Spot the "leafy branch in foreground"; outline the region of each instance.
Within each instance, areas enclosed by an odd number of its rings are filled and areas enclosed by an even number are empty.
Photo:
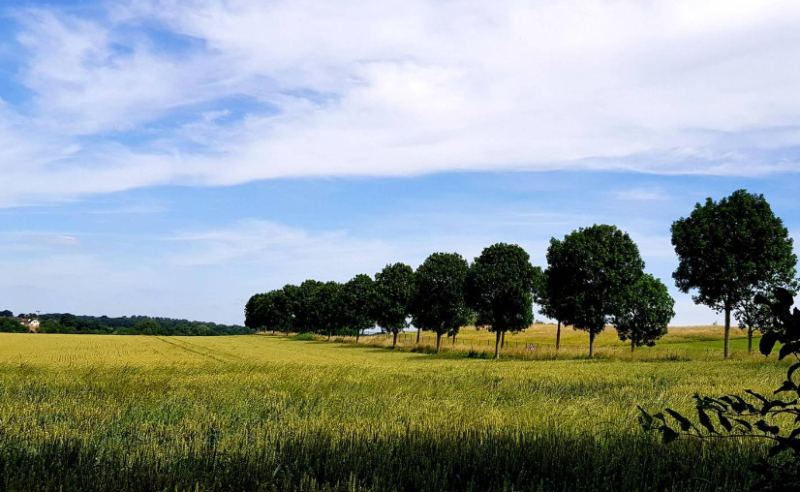
[[[762,477],[754,489],[775,492],[800,490],[800,396],[798,381],[800,365],[800,310],[792,308],[793,302],[792,293],[785,289],[776,289],[774,300],[759,295],[758,302],[768,307],[772,314],[773,328],[763,333],[759,349],[766,357],[781,343],[778,355],[780,361],[792,355],[796,362],[789,367],[786,379],[771,397],[746,389],[747,396],[728,395],[715,398],[695,394],[697,423],[669,407],[663,411],[652,415],[640,407],[639,423],[645,430],[661,432],[664,443],[669,443],[681,437],[689,437],[703,439],[750,438],[767,440],[772,443],[767,458],[762,458],[751,469]]]

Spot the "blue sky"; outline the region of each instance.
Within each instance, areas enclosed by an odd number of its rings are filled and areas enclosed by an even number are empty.
[[[147,314],[241,323],[243,303],[253,293],[312,278],[343,281],[360,272],[373,273],[389,262],[403,261],[416,266],[432,251],[456,251],[470,259],[495,241],[523,244],[536,264],[543,264],[548,239],[594,223],[612,223],[629,232],[639,245],[648,270],[665,281],[677,299],[676,325],[709,323],[722,318],[674,290],[670,275],[677,264],[669,242],[669,225],[706,197],[720,198],[740,188],[764,194],[795,237],[800,233],[798,157],[800,149],[797,49],[800,45],[800,7],[791,2],[614,2],[432,2],[262,2],[239,0],[134,0],[110,2],[5,2],[0,11],[0,225],[0,309],[118,315]]]

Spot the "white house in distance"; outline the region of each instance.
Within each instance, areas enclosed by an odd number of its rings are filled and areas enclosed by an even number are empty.
[[[17,321],[23,325],[29,328],[30,332],[38,332],[40,324],[39,320],[35,318],[18,318]]]

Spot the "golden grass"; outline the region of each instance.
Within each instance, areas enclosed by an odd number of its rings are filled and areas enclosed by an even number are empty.
[[[787,365],[755,356],[726,361],[701,357],[688,360],[611,358],[547,360],[476,360],[454,354],[440,356],[348,343],[304,342],[273,336],[190,337],[0,334],[0,466],[5,490],[402,490],[580,490],[585,491],[712,490],[703,479],[732,491],[746,490],[752,479],[747,465],[764,451],[758,444],[680,442],[666,447],[637,429],[635,404],[653,410],[669,407],[690,412],[694,392],[715,394],[740,391],[744,387],[766,392],[780,384]],[[544,341],[551,330],[545,326],[526,335]],[[480,341],[489,334],[467,330],[463,339]],[[578,343],[582,334],[565,331],[565,338]],[[604,349],[615,349],[605,333]]]

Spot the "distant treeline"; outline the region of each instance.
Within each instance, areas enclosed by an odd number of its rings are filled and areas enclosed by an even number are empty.
[[[67,313],[51,313],[36,316],[32,315],[20,314],[18,318],[23,319],[38,319],[40,323],[36,331],[40,333],[93,334],[140,335],[159,335],[168,336],[172,335],[193,336],[236,335],[254,333],[251,329],[238,325],[227,325],[210,322],[191,321],[183,319],[162,318],[142,316],[119,317],[74,315]],[[24,325],[21,330],[8,321],[16,321],[10,317],[6,317],[4,322],[0,322],[0,331],[29,331]]]

